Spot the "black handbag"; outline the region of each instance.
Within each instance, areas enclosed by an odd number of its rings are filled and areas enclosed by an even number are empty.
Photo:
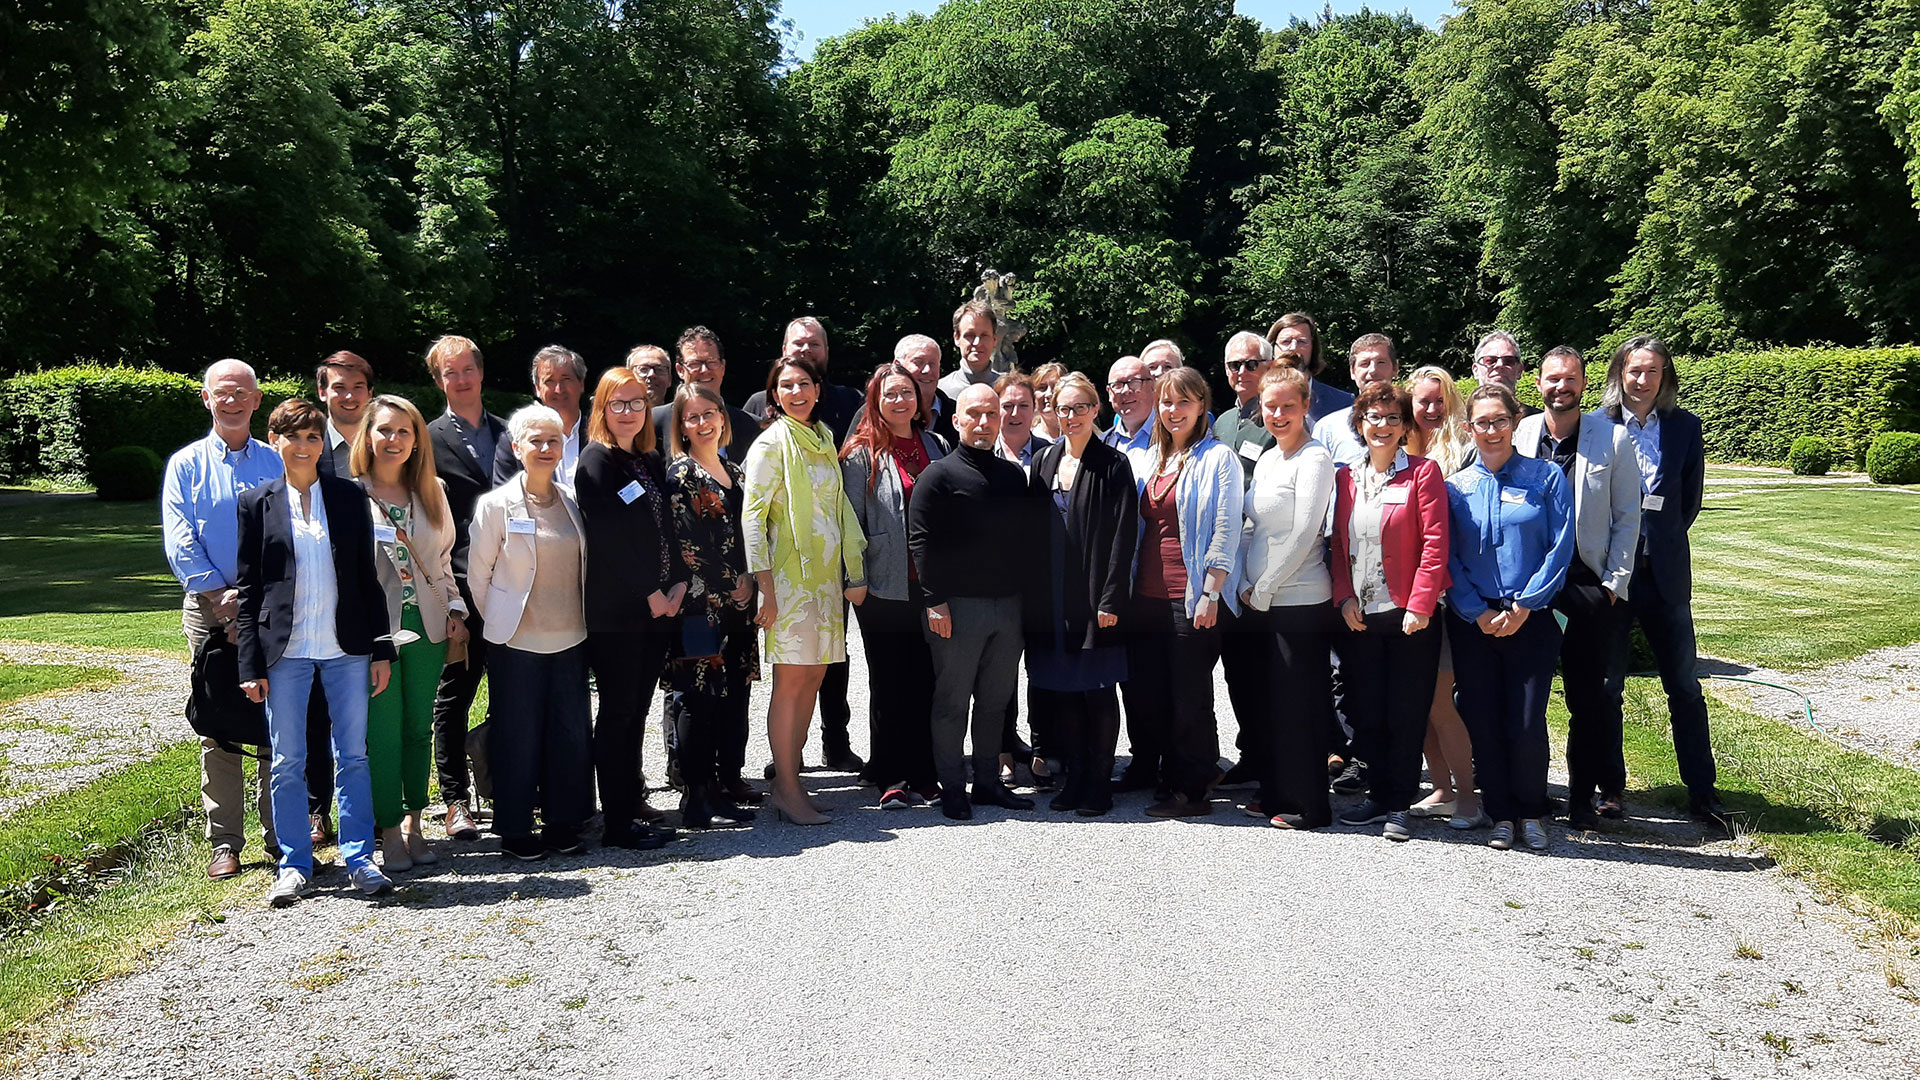
[[[185,709],[186,718],[194,731],[229,752],[259,758],[267,755],[246,752],[241,746],[269,747],[270,742],[264,704],[251,701],[240,687],[238,672],[238,645],[229,641],[221,627],[208,634],[194,656],[191,674],[192,691]]]

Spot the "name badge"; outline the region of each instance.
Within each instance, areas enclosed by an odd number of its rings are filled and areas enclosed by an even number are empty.
[[[644,488],[637,480],[631,482],[622,488],[617,493],[624,503],[631,504],[644,493]]]
[[[1257,462],[1262,455],[1264,448],[1253,440],[1243,441],[1238,450],[1239,455],[1249,460]]]
[[[1524,504],[1528,501],[1526,491],[1518,488],[1502,488],[1500,494],[1501,502],[1512,504]]]
[[[372,529],[376,542],[389,544],[397,543],[397,528],[392,525],[375,524]]]
[[[536,531],[536,524],[531,518],[509,518],[507,523],[509,534],[535,535]]]
[[[1664,496],[1653,495],[1649,494],[1642,497],[1642,510],[1653,511],[1661,511],[1664,506]]]
[[[1383,504],[1396,505],[1403,505],[1409,502],[1409,488],[1402,486],[1391,486],[1384,489],[1381,496]]]

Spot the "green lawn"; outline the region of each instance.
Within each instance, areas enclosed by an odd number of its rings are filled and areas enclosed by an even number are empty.
[[[88,495],[43,494],[26,497],[15,491],[0,491],[0,549],[5,552],[0,574],[0,638],[185,653],[185,641],[180,628],[180,587],[167,568],[161,543],[158,503],[105,503]]]
[[[100,686],[110,683],[118,678],[117,672],[105,667],[57,664],[20,664],[10,663],[0,667],[0,705],[50,690]]]
[[[1695,571],[1694,612],[1702,653],[1789,671],[1803,669],[1920,639],[1920,496],[1902,490],[1870,487],[1780,486],[1717,498],[1710,496],[1691,534]]]

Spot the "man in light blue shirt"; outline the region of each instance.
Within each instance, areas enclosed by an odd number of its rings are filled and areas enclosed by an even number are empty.
[[[1152,447],[1153,417],[1156,406],[1153,380],[1141,358],[1125,355],[1111,366],[1108,378],[1109,400],[1115,414],[1113,426],[1099,436],[1105,444],[1121,451],[1127,456],[1137,478],[1145,476],[1149,467]]]
[[[163,540],[168,564],[184,589],[183,628],[195,653],[209,634],[220,631],[235,639],[238,610],[237,565],[239,495],[283,475],[284,463],[273,449],[250,436],[250,424],[261,399],[255,374],[249,365],[229,358],[211,365],[203,379],[202,399],[213,420],[210,435],[178,450],[168,462],[161,497]],[[207,872],[211,879],[227,878],[239,873],[238,856],[244,845],[245,782],[241,756],[224,750],[211,740],[203,740],[201,757],[203,802],[212,852]],[[268,762],[260,761],[259,801],[264,843],[270,861],[279,857],[268,796]]]
[[[1369,333],[1356,340],[1350,350],[1349,372],[1357,391],[1377,382],[1392,382],[1397,374],[1397,359],[1395,346],[1391,338],[1384,334]],[[1321,417],[1315,424],[1312,437],[1327,447],[1337,464],[1354,466],[1366,459],[1367,453],[1352,422],[1352,409],[1350,405]]]

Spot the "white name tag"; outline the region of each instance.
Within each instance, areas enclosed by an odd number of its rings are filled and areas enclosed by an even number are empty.
[[[1243,442],[1240,446],[1238,452],[1241,456],[1251,461],[1257,462],[1265,449],[1255,441],[1249,440]]]
[[[509,518],[507,523],[509,534],[517,534],[534,535],[537,531],[535,522],[528,518]]]
[[[1408,502],[1409,494],[1409,488],[1402,486],[1391,486],[1382,491],[1382,504],[1403,505]]]
[[[374,524],[373,528],[374,538],[378,543],[397,543],[397,528],[392,525]]]
[[[617,493],[624,503],[631,504],[644,493],[644,489],[638,481],[632,481],[622,488]]]
[[[1511,488],[1502,488],[1500,495],[1502,501],[1511,504],[1523,504],[1527,502],[1527,494],[1523,489]]]
[[[1649,511],[1661,511],[1664,506],[1664,496],[1660,496],[1648,494],[1643,496],[1642,509]]]

